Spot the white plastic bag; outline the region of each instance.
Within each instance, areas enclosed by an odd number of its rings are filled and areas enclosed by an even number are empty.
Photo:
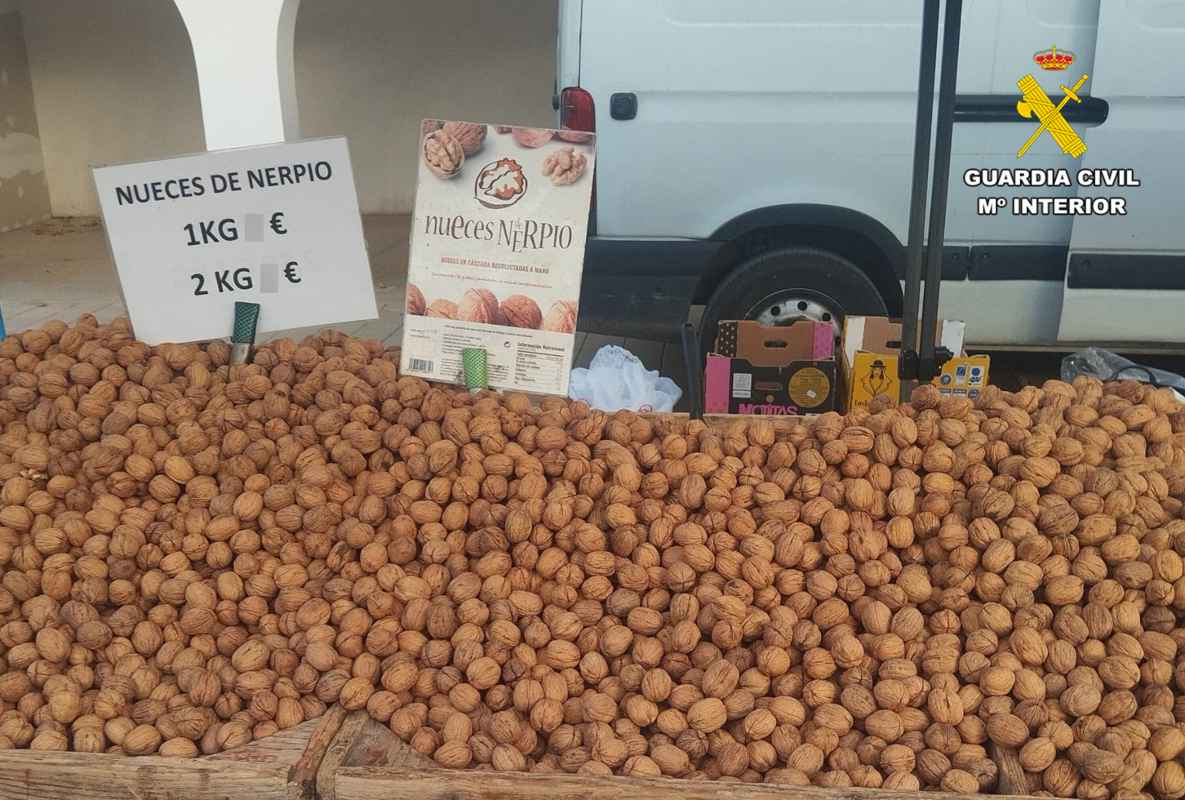
[[[683,393],[671,379],[660,376],[657,370],[647,370],[640,360],[626,349],[612,345],[605,345],[594,355],[589,368],[576,368],[571,371],[569,393],[570,399],[586,401],[592,408],[605,411],[629,410],[645,412],[671,412]]]

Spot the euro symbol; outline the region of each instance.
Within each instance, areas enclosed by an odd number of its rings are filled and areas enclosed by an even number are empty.
[[[281,235],[288,233],[283,223],[284,212],[278,212],[273,213],[270,219],[269,225],[272,231]]]
[[[296,275],[296,269],[299,263],[295,261],[290,261],[285,266],[283,272],[286,279],[291,283],[301,283],[301,278]]]
[[[1022,146],[1016,156],[1021,159],[1046,129],[1064,153],[1073,157],[1080,157],[1087,149],[1086,145],[1063,117],[1062,110],[1070,100],[1081,103],[1078,92],[1088,79],[1088,75],[1084,74],[1072,88],[1060,85],[1065,95],[1055,108],[1052,103],[1032,75],[1027,75],[1016,83],[1023,93],[1023,99],[1017,102],[1016,107],[1019,114],[1026,119],[1035,114],[1040,121],[1040,125]]]

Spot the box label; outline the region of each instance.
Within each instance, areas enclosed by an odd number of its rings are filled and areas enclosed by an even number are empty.
[[[822,370],[814,367],[804,367],[793,374],[788,383],[788,395],[797,405],[805,409],[812,409],[822,404],[831,396],[832,382]]]
[[[94,168],[94,179],[125,302],[137,337],[149,343],[180,342],[227,337],[232,331],[234,301],[260,303],[260,332],[375,318],[377,310],[347,142],[340,137],[200,153],[148,162]]]
[[[476,347],[487,350],[489,383],[494,388],[566,395],[573,352],[594,165],[594,140],[591,133],[428,120],[422,126],[415,207],[412,224],[401,371],[431,380],[462,383],[461,348]]]
[[[749,399],[752,395],[752,373],[735,373],[732,377],[732,398]]]

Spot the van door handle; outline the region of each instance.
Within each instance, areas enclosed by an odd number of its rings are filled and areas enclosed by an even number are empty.
[[[630,92],[626,93],[615,93],[611,95],[610,102],[610,114],[613,119],[620,120],[630,120],[635,118],[637,114],[637,97],[635,93]]]

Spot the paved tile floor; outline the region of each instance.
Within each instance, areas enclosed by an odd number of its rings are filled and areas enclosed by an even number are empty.
[[[0,234],[0,307],[8,332],[19,332],[55,319],[72,322],[84,313],[94,313],[102,322],[126,314],[115,271],[108,250],[105,235],[98,221],[90,218],[54,219],[20,230]],[[379,309],[379,319],[333,326],[353,335],[395,345],[401,341],[407,269],[409,219],[407,215],[364,215],[363,223]],[[577,335],[574,366],[587,366],[598,348],[606,343],[624,346],[640,358],[650,369],[658,369],[684,387],[686,380],[680,345],[610,336],[581,331]],[[298,338],[316,332],[318,328],[270,332],[259,337],[264,340],[284,336]]]

